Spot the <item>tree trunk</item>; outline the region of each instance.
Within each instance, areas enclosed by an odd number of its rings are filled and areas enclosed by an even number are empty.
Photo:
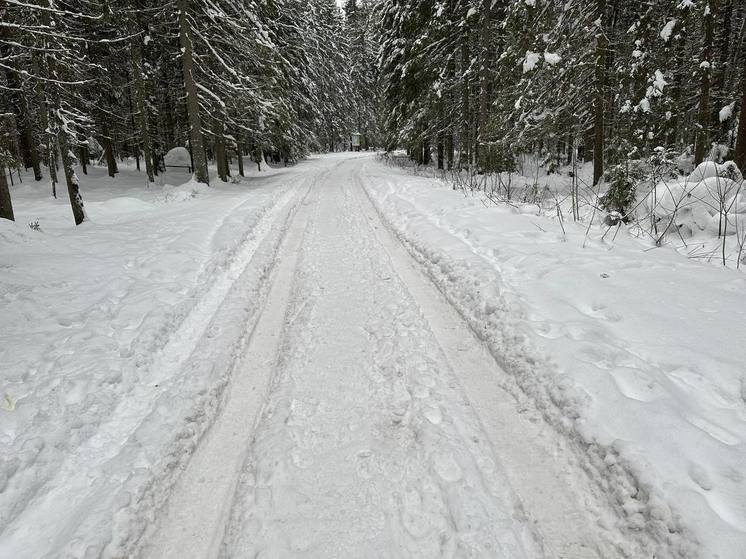
[[[738,37],[732,32],[733,14],[733,0],[725,0],[718,13],[718,32],[719,37],[715,51],[718,55],[718,61],[715,67],[714,92],[715,99],[726,99],[737,87],[738,83],[728,83],[727,77],[730,72],[729,68],[730,64],[731,40]],[[720,124],[712,131],[716,133],[713,139],[719,143],[728,142],[728,134],[730,127],[728,120],[719,123],[719,110],[717,104],[711,108],[710,122]],[[737,81],[738,75],[737,68],[734,74]]]
[[[467,73],[470,58],[469,49],[468,33],[465,33],[464,41],[461,47],[462,99],[462,123],[460,143],[460,152],[459,163],[462,168],[469,162],[470,150],[470,128],[469,124],[470,118],[469,101],[470,93]]]
[[[477,139],[476,144],[477,156],[479,156],[480,150],[480,146],[485,140],[486,125],[488,120],[489,98],[488,91],[489,69],[488,60],[490,52],[489,44],[490,34],[491,15],[493,0],[482,0],[482,26],[480,40],[479,108],[477,127]]]
[[[78,181],[73,168],[73,160],[70,153],[70,148],[66,134],[62,123],[57,123],[58,131],[58,140],[60,148],[64,173],[71,206],[76,226],[80,225],[86,218],[84,210],[83,201],[79,189]]]
[[[53,112],[52,129],[56,131],[57,142],[59,146],[69,199],[74,218],[75,224],[80,225],[86,218],[84,210],[82,198],[80,194],[78,182],[73,169],[73,160],[67,135],[66,123],[62,121],[59,115],[61,104],[56,84],[48,84],[50,104],[54,108]],[[57,77],[60,75],[58,71],[54,57],[48,59],[48,68],[50,76]]]
[[[233,145],[232,141],[228,140],[223,135],[224,155],[223,153],[224,169],[225,173],[228,178],[232,177],[231,176],[230,167],[231,158],[230,156]]]
[[[14,71],[6,71],[9,87],[18,89],[18,117],[17,121],[19,128],[20,144],[24,157],[24,162],[27,167],[33,168],[35,181],[40,181],[42,177],[39,154],[34,137],[33,126],[26,97],[20,81]]]
[[[453,133],[452,129],[449,129],[446,135],[446,147],[445,145],[446,153],[447,169],[452,171],[454,162],[454,148]]]
[[[39,118],[40,126],[42,133],[43,142],[40,148],[48,167],[53,197],[56,198],[56,185],[58,181],[56,170],[55,154],[56,150],[56,141],[49,132],[49,107],[45,87],[36,87],[36,101]],[[44,67],[43,62],[36,58],[33,59],[34,71],[39,75]]]
[[[7,219],[13,221],[15,220],[11,200],[9,187],[5,167],[0,163],[0,219]]]
[[[238,166],[238,172],[241,177],[244,177],[243,152],[241,141],[237,139],[236,147]]]
[[[606,49],[608,43],[603,25],[606,9],[605,0],[597,0],[598,19],[602,22],[602,27],[596,33],[595,87],[594,100],[594,121],[593,125],[594,133],[593,164],[594,169],[593,180],[593,185],[599,184],[604,172],[604,118],[605,114],[604,107],[606,64]]]
[[[442,131],[438,133],[437,144],[437,168],[440,170],[444,169],[444,135]]]
[[[169,94],[169,90],[167,87],[165,93],[164,91],[165,102],[160,111],[163,115],[163,131],[164,133],[163,138],[166,142],[164,152],[175,146],[176,138],[174,112],[171,97]]]
[[[131,36],[130,45],[130,49],[132,72],[133,77],[132,86],[134,101],[137,114],[137,122],[138,130],[142,144],[147,178],[150,183],[154,183],[153,158],[153,153],[151,137],[149,132],[148,123],[148,111],[145,96],[144,70],[142,52],[141,39],[138,33],[138,27],[135,16],[130,17],[130,32]]]
[[[710,115],[710,94],[713,54],[712,50],[714,31],[714,13],[716,9],[716,0],[710,0],[706,7],[706,13],[704,19],[704,32],[703,49],[700,64],[700,90],[694,160],[696,166],[703,161],[708,148]]]
[[[38,154],[33,137],[32,123],[30,117],[28,105],[22,85],[15,68],[5,65],[5,73],[6,81],[9,91],[3,93],[10,98],[16,111],[15,126],[18,132],[18,145],[26,168],[32,167],[37,181],[42,179]],[[6,61],[12,60],[9,45],[0,43],[0,57]],[[0,10],[0,15],[5,14],[5,9]]]
[[[228,181],[227,159],[226,152],[225,139],[223,133],[224,129],[222,119],[218,118],[214,119],[215,143],[215,156],[219,179],[224,182]]]
[[[736,164],[743,173],[746,174],[746,68],[744,66],[742,78],[742,95],[740,103],[740,113],[736,144],[735,149],[734,160]]]
[[[194,178],[201,183],[209,184],[208,170],[202,136],[202,128],[199,110],[199,102],[197,86],[194,76],[193,43],[190,25],[187,19],[188,0],[178,0],[179,20],[179,38],[182,51],[181,58],[182,62],[184,86],[186,94],[186,103],[190,132],[190,142],[194,164]]]
[[[21,103],[25,114],[22,115],[23,121],[21,135],[24,151],[28,156],[29,162],[33,170],[35,181],[41,181],[43,177],[42,175],[39,154],[34,137],[33,129],[30,118],[26,101],[23,92],[20,95],[22,99]]]
[[[63,170],[74,220],[76,225],[80,225],[86,218],[84,210],[82,197],[79,190],[78,180],[74,172],[73,161],[64,124],[58,120],[52,124],[57,131],[57,140],[60,150]],[[52,97],[53,106],[59,106],[59,100],[55,93]],[[49,64],[53,75],[57,75],[53,64]]]
[[[88,166],[87,148],[82,143],[79,147],[79,158],[83,173],[87,175],[87,164]]]
[[[57,194],[56,185],[59,183],[57,171],[57,152],[58,148],[56,139],[49,134],[47,141],[49,145],[49,163],[48,168],[50,175],[50,179],[52,190],[52,194],[53,198],[57,199]]]
[[[447,165],[447,169],[450,170],[453,168],[454,160],[454,127],[452,118],[446,119],[444,114],[441,126],[446,126],[445,137],[445,146]],[[447,65],[447,78],[449,83],[453,83],[455,79],[456,66],[455,61],[455,52],[449,59]],[[449,107],[454,107],[454,102],[453,87],[449,87],[447,92],[446,101]]]
[[[107,166],[108,176],[114,178],[118,172],[118,169],[113,149],[113,144],[109,135],[109,130],[107,125],[104,129],[101,141]]]

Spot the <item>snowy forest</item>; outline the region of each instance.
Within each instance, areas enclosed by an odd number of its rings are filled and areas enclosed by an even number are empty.
[[[7,170],[32,169],[37,181],[47,173],[55,196],[58,182],[67,185],[76,223],[83,222],[84,213],[76,175],[77,164],[84,174],[91,160],[104,162],[113,178],[117,172],[117,160],[132,156],[151,182],[162,167],[164,154],[175,146],[188,146],[197,182],[208,182],[207,159],[216,162],[221,180],[228,180],[230,160],[235,160],[242,175],[244,153],[260,163],[265,157],[280,161],[296,160],[309,152],[340,149],[346,133],[355,128],[369,137],[374,131],[374,55],[367,37],[370,13],[358,13],[352,0],[344,18],[333,0],[209,1],[51,1],[31,2],[3,0],[0,6],[0,79],[2,122],[0,161],[5,179],[0,185],[0,215],[13,218],[7,190]]]
[[[746,48],[746,0],[0,0],[0,559],[381,558],[743,559],[746,546]]]
[[[207,160],[216,162],[221,180],[227,181],[233,160],[243,173],[243,154],[260,164],[265,157],[287,163],[314,151],[334,151],[349,145],[350,132],[361,133],[364,148],[404,149],[416,163],[483,174],[515,171],[518,157],[532,153],[547,172],[593,161],[591,186],[606,181],[605,210],[626,216],[635,199],[634,186],[644,178],[657,180],[672,169],[686,174],[704,160],[746,162],[746,120],[737,118],[746,98],[745,5],[737,0],[672,0],[650,2],[511,0],[346,0],[341,8],[331,0],[211,1],[26,2],[2,0],[2,140],[0,162],[4,169],[31,168],[37,181],[48,174],[53,186],[64,181],[70,193],[76,224],[84,219],[74,166],[80,163],[83,174],[92,157],[106,164],[110,176],[117,174],[117,158],[134,157],[151,182],[162,167],[163,154],[175,146],[188,146],[197,181],[207,182]],[[13,216],[6,186],[1,186],[3,216]]]
[[[570,161],[574,150],[594,163],[594,185],[607,169],[626,160],[648,157],[658,146],[679,153],[690,152],[695,166],[710,156],[718,161],[734,158],[741,167],[746,160],[746,124],[737,131],[737,112],[743,103],[746,71],[744,26],[745,4],[732,0],[629,2],[609,0],[556,2],[537,0],[521,0],[512,2],[458,0],[439,2],[390,2],[381,7],[381,39],[380,68],[385,101],[390,112],[386,122],[390,143],[421,141],[424,146],[421,158],[429,157],[428,145],[437,141],[438,155],[452,165],[454,160],[477,164],[485,170],[509,170],[517,153],[537,151],[560,162]]]
[[[746,103],[746,64],[745,3],[731,0],[629,2],[609,0],[544,1],[455,0],[439,2],[417,1],[383,3],[377,25],[381,35],[379,63],[388,147],[404,144],[418,164],[437,158],[437,168],[468,168],[477,173],[513,173],[522,154],[531,154],[546,173],[568,168],[575,180],[569,189],[573,218],[579,217],[583,189],[617,220],[629,221],[639,199],[654,195],[655,186],[662,180],[688,174],[706,159],[718,164],[732,159],[741,170],[746,164],[746,119],[736,117]],[[728,179],[742,179],[739,172],[730,166],[714,172]],[[584,184],[577,168],[584,162],[592,162],[592,172]],[[737,185],[718,186],[733,198]],[[680,205],[679,193],[674,193],[668,205]],[[488,187],[471,176],[468,186]],[[647,208],[653,215],[659,210],[656,199]],[[497,190],[510,190],[501,178]],[[604,181],[604,191],[592,188]],[[714,200],[721,206],[729,200]]]

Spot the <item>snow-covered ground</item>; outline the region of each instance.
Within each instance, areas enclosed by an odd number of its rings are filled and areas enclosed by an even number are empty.
[[[601,240],[604,231],[595,227],[586,241],[586,226],[565,223],[566,236],[557,221],[483,203],[479,196],[466,196],[441,182],[420,178],[371,162],[363,172],[368,192],[388,222],[442,290],[486,342],[501,365],[514,376],[521,393],[539,403],[546,420],[576,443],[587,468],[619,507],[629,531],[646,530],[695,557],[697,546],[704,557],[739,558],[746,547],[746,351],[746,304],[743,297],[746,279],[741,272],[714,268],[687,259],[668,248],[652,249],[621,231],[613,242]],[[690,541],[699,543],[689,553]]]
[[[125,167],[116,179],[109,179],[101,168],[93,167],[81,184],[90,221],[75,229],[66,199],[51,199],[48,185],[27,180],[12,190],[17,222],[0,221],[0,360],[3,364],[0,393],[0,557],[98,556],[107,544],[110,556],[146,523],[149,512],[163,498],[176,466],[186,458],[213,416],[246,325],[255,309],[269,253],[248,268],[256,249],[287,210],[296,187],[306,180],[300,169],[270,171],[253,177],[248,183],[205,188],[191,183],[146,189],[141,174]],[[164,179],[177,184],[190,176],[171,172]],[[39,230],[32,230],[26,223],[38,221]]]
[[[0,557],[408,557],[739,558],[746,547],[746,422],[745,275],[698,264],[667,248],[652,250],[620,231],[613,243],[570,223],[564,236],[557,221],[487,204],[438,182],[386,167],[367,154],[336,154],[249,176],[243,183],[144,188],[141,175],[127,168],[113,181],[95,167],[81,185],[91,221],[75,229],[66,201],[50,199],[46,185],[25,183],[12,189],[17,222],[0,225]],[[171,172],[164,181],[178,183],[187,176]]]

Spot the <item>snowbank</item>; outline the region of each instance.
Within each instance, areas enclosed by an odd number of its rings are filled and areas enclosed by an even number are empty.
[[[618,547],[630,557],[700,557],[739,559],[746,548],[746,486],[743,469],[746,462],[746,304],[743,298],[746,280],[742,274],[695,263],[668,249],[647,251],[621,230],[613,247],[597,237],[584,242],[586,228],[566,222],[566,236],[555,221],[495,207],[426,179],[418,179],[381,167],[378,182],[369,187],[369,195],[392,227],[433,280],[479,334],[518,386],[517,397],[535,400],[547,420],[577,448],[579,459],[619,510]]]
[[[731,162],[722,165],[712,162],[703,162],[682,182],[661,182],[647,196],[643,206],[644,214],[655,215],[659,232],[678,236],[682,239],[689,239],[694,237],[715,238],[725,235],[746,234],[746,206],[743,189],[743,180],[737,167]]]
[[[115,182],[107,179],[101,169],[93,166],[81,185],[92,221],[73,228],[67,201],[51,199],[46,186],[27,181],[13,190],[17,222],[0,221],[0,360],[4,366],[0,384],[0,557],[124,557],[160,504],[177,470],[215,414],[248,321],[261,303],[261,288],[271,255],[274,222],[282,223],[274,209],[287,207],[289,176],[262,182],[261,186],[221,185],[208,189],[192,183],[163,189],[143,187],[143,176],[123,167]],[[192,199],[196,191],[200,197],[189,204],[163,204],[174,199]],[[37,221],[39,231],[25,225]],[[258,260],[247,268],[256,251]]]

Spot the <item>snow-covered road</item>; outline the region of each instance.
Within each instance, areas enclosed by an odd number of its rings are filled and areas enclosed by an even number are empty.
[[[332,170],[319,171],[309,190],[296,193],[303,200],[280,250],[269,296],[220,417],[197,449],[164,512],[148,536],[148,557],[505,557],[614,557],[603,536],[587,528],[596,522],[587,507],[598,513],[600,505],[581,488],[583,475],[537,415],[522,407],[499,386],[503,371],[384,226],[364,192],[361,159],[331,159]]]

